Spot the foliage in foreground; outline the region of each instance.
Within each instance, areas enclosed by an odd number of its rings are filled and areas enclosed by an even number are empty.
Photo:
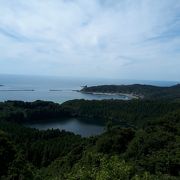
[[[111,180],[109,179],[118,180],[174,180],[179,179],[180,159],[180,112],[179,108],[171,107],[169,103],[167,112],[160,116],[155,116],[147,121],[143,128],[134,129],[130,128],[123,128],[111,126],[108,125],[107,130],[104,134],[94,137],[84,138],[69,132],[54,130],[41,131],[34,129],[24,127],[9,120],[7,121],[3,119],[0,123],[0,176],[2,180],[20,179],[53,180],[77,180]],[[139,106],[140,108],[140,102],[138,102]],[[13,112],[15,109],[13,106]]]

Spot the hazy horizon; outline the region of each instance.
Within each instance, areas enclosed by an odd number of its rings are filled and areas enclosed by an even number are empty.
[[[47,79],[47,80],[52,79],[59,79],[66,80],[64,79],[73,80],[81,80],[87,81],[87,82],[92,80],[93,82],[97,81],[98,82],[102,85],[106,82],[112,82],[112,84],[114,84],[118,85],[118,81],[119,82],[120,82],[119,84],[123,84],[123,81],[126,84],[147,84],[148,86],[148,81],[150,86],[153,83],[157,82],[157,86],[159,82],[163,84],[163,82],[166,83],[172,83],[172,85],[175,84],[180,84],[180,81],[169,80],[165,80],[155,79],[156,80],[150,79],[128,79],[120,78],[100,77],[90,77],[74,76],[76,77],[70,76],[51,75],[47,75],[29,74],[1,74],[0,72],[0,78],[1,80],[2,76],[11,78],[15,78],[16,80],[20,78],[20,79],[22,78],[26,79],[31,78]],[[0,83],[1,85],[1,81]],[[156,85],[155,83],[154,85]]]
[[[180,0],[166,0],[162,1],[152,0],[64,0],[31,0],[27,1],[21,0],[16,0],[10,1],[0,0],[0,74],[34,75],[39,76],[73,77],[80,78],[127,79],[157,81],[180,81]]]

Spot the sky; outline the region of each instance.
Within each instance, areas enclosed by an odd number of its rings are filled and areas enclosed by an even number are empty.
[[[158,80],[167,80],[180,81],[180,0],[27,0],[0,0],[0,74],[16,74],[39,75],[62,76],[102,78]]]

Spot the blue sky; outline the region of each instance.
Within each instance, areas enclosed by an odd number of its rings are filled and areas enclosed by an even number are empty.
[[[129,79],[170,80],[175,80],[180,81],[180,0],[27,0],[0,0],[0,74],[21,74],[48,75],[82,77],[95,77]]]

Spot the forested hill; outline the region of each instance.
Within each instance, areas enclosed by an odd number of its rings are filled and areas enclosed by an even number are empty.
[[[75,100],[64,103],[62,106],[51,102],[36,101],[31,103],[11,101],[0,103],[0,180],[111,180],[180,180],[180,156],[179,152],[180,146],[180,102],[153,100],[143,100],[121,101],[116,100],[96,101]],[[106,132],[98,136],[83,138],[72,133],[53,129],[44,131],[24,127],[19,123],[27,121],[52,118],[56,117],[60,120],[65,116],[71,115],[71,110],[77,116],[94,116],[98,121],[99,117],[110,120],[106,126]],[[112,124],[111,119],[114,123],[114,119],[131,121],[136,124],[143,123],[142,127],[137,126],[137,128],[131,127],[126,128]]]
[[[158,99],[162,98],[167,99],[173,99],[180,98],[180,84],[175,85],[170,87],[164,87],[148,85],[134,84],[132,85],[107,85],[93,86],[89,87],[85,86],[81,91],[81,92],[88,93],[119,93],[132,94],[142,98],[149,99]]]

